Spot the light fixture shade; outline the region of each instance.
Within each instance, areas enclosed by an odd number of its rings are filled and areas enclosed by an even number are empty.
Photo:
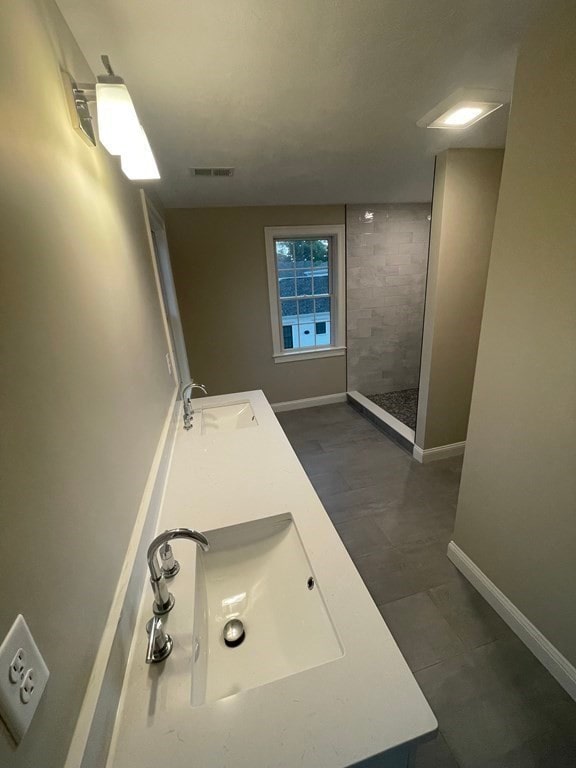
[[[140,124],[137,138],[129,149],[122,153],[121,160],[121,166],[122,170],[127,177],[132,180],[149,180],[160,179],[158,168],[145,132]]]
[[[96,95],[98,122],[98,130],[100,143],[113,155],[121,155],[126,151],[130,150],[134,143],[139,141],[141,127],[133,103],[128,90],[124,84],[98,83],[96,85]]]

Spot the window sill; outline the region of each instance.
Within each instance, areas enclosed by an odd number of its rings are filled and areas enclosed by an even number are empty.
[[[273,355],[275,363],[283,363],[301,361],[345,355],[346,351],[346,347],[332,347],[328,348],[317,349],[308,351],[285,352]]]

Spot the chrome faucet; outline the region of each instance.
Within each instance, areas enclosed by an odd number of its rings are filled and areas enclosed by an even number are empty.
[[[146,664],[158,663],[165,660],[171,653],[173,646],[172,637],[164,631],[161,617],[156,615],[146,624],[146,630],[148,634],[148,640],[146,656]]]
[[[192,428],[193,413],[191,400],[193,389],[199,389],[206,395],[208,394],[205,385],[196,384],[193,380],[191,382],[184,386],[181,393],[183,404],[183,413],[184,427],[187,431]]]
[[[173,528],[157,535],[148,548],[147,559],[150,575],[150,581],[154,595],[153,610],[154,614],[161,615],[168,613],[174,605],[174,598],[168,589],[165,577],[170,578],[176,575],[179,569],[179,565],[173,558],[171,548],[168,542],[174,539],[187,539],[195,542],[206,552],[209,548],[209,543],[207,539],[202,533],[186,528]],[[159,567],[157,553],[161,549],[161,558],[166,567]]]

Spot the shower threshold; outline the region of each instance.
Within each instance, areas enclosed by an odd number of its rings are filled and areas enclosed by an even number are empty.
[[[348,402],[357,410],[361,413],[392,439],[412,454],[415,438],[415,431],[372,401],[357,391],[348,391],[347,396]]]

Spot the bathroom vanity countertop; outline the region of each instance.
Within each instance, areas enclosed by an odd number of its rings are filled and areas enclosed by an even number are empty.
[[[438,724],[424,697],[261,390],[192,401],[203,409],[250,400],[259,426],[202,435],[197,426],[188,432],[178,427],[158,530],[185,525],[203,531],[288,512],[294,520],[345,654],[339,659],[196,708],[191,705],[191,684],[195,566],[196,548],[188,542],[174,541],[174,553],[182,566],[179,575],[169,584],[177,602],[165,625],[175,641],[172,655],[162,664],[146,666],[146,622],[151,615],[152,593],[146,584],[128,665],[107,768],[157,768],[164,765],[176,768],[343,768],[394,749],[434,733]]]

